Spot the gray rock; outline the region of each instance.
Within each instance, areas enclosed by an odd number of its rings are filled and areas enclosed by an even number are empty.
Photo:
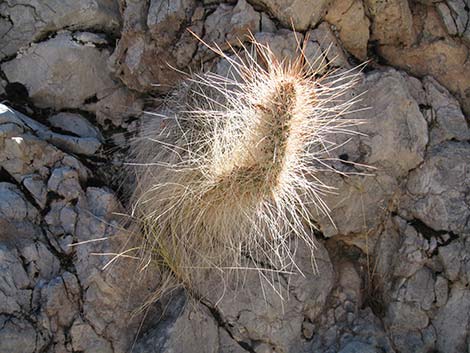
[[[24,197],[20,190],[13,184],[5,182],[0,182],[0,216],[5,219],[13,221],[22,221],[26,219],[34,220],[38,215],[37,211]]]
[[[135,348],[136,353],[156,352],[183,353],[192,351],[205,353],[230,352],[230,350],[219,350],[219,329],[217,323],[207,309],[200,304],[196,305],[184,304],[184,308],[180,309],[180,315],[175,319],[163,320],[154,328],[145,335],[141,339]],[[173,299],[172,304],[180,307],[181,303],[177,303]]]
[[[102,135],[98,128],[93,125],[86,119],[80,114],[63,112],[49,117],[48,121],[53,127],[60,128],[61,130],[69,132],[81,137],[91,137],[96,139],[102,142],[103,138]]]
[[[399,291],[404,293],[400,295],[399,300],[401,300],[412,303],[417,303],[424,310],[430,310],[433,303],[435,299],[433,273],[428,268],[424,267],[419,270],[412,276],[408,280],[404,287]]]
[[[106,45],[109,43],[108,42],[105,35],[103,34],[99,34],[87,32],[76,32],[72,34],[72,35],[74,39],[82,44],[90,46],[102,45]]]
[[[428,123],[431,127],[431,132],[430,139],[432,144],[435,145],[445,141],[454,140],[465,141],[470,139],[470,131],[462,111],[458,102],[447,90],[431,77],[427,77],[423,79],[423,85],[426,92],[427,103],[432,107],[432,113],[430,121]]]
[[[197,7],[196,0],[188,1],[184,0],[175,2],[156,0],[150,3],[151,7],[141,2],[127,2],[123,12],[124,22],[124,30],[121,34],[121,38],[110,60],[112,71],[130,88],[140,92],[151,91],[162,91],[167,92],[182,77],[174,68],[186,70],[198,48],[198,40],[185,29],[189,29],[201,37],[202,32],[204,13],[202,6]],[[114,103],[123,104],[115,98]],[[152,24],[150,29],[148,23]],[[172,31],[168,29],[177,29]]]
[[[311,0],[307,1],[301,0],[287,1],[289,0],[256,0],[252,3],[263,7],[262,8],[267,12],[280,21],[283,26],[290,29],[293,26],[295,30],[303,31],[314,27],[321,19],[328,7],[331,1],[327,0],[315,1]]]
[[[24,186],[33,196],[37,204],[43,209],[45,208],[47,201],[47,189],[44,181],[42,177],[38,174],[32,174],[24,177],[22,182]]]
[[[42,304],[41,302],[42,314],[48,319],[51,331],[55,333],[59,331],[60,328],[67,328],[71,326],[75,318],[79,316],[79,309],[80,289],[76,277],[68,271],[59,276],[54,278],[45,285],[40,287]]]
[[[41,136],[41,137],[54,145],[67,152],[76,154],[83,155],[91,156],[95,154],[101,146],[101,143],[96,138],[92,137],[85,137],[81,138],[72,136],[59,134],[50,132],[48,132]]]
[[[399,190],[399,181],[407,176],[409,171],[417,167],[423,160],[428,139],[426,120],[421,113],[417,104],[407,89],[407,83],[401,74],[393,70],[383,72],[372,72],[364,77],[358,76],[359,83],[356,88],[345,93],[340,99],[354,98],[358,94],[364,94],[360,104],[356,104],[354,108],[362,111],[349,115],[353,119],[360,119],[363,123],[355,128],[361,135],[351,137],[340,134],[330,138],[341,146],[334,151],[336,156],[347,156],[348,162],[364,164],[376,168],[369,169],[356,166],[352,169],[344,168],[344,163],[335,163],[334,167],[345,172],[362,173],[367,175],[350,175],[345,178],[330,172],[318,175],[327,185],[335,187],[334,192],[324,196],[324,200],[329,207],[331,219],[322,214],[318,219],[323,234],[329,237],[339,234],[355,234],[368,232],[370,234],[382,223],[394,194]],[[355,238],[357,245],[365,248],[364,239]],[[364,106],[368,109],[361,110]]]
[[[436,328],[437,336],[437,348],[439,351],[451,353],[463,352],[467,349],[467,345],[466,341],[468,337],[469,333],[470,307],[470,291],[467,289],[457,284],[452,287],[448,301],[446,305],[440,308],[432,322],[433,326]]]
[[[1,67],[10,82],[21,82],[28,90],[31,99],[38,107],[51,107],[57,110],[68,108],[79,108],[96,113],[98,119],[114,121],[116,119],[122,119],[127,116],[137,114],[131,109],[139,107],[134,105],[137,97],[112,79],[107,64],[110,54],[109,50],[81,44],[75,40],[69,32],[62,32],[49,40],[32,45],[14,59],[3,63]],[[113,118],[114,113],[117,117]]]
[[[448,0],[448,1],[440,3],[436,5],[437,10],[447,30],[450,35],[457,35],[461,37],[468,43],[470,43],[470,29],[468,26],[468,24],[470,13],[467,2],[463,0]]]
[[[362,342],[354,342],[354,341],[349,343],[338,352],[341,353],[379,353],[379,351],[373,347],[368,344],[366,344]]]
[[[246,0],[239,0],[235,6],[231,6],[227,4],[220,4],[212,14],[208,16],[205,22],[205,34],[203,39],[208,45],[212,45],[216,44],[223,49],[228,49],[228,44],[239,46],[239,41],[246,41],[249,34],[258,32],[260,28],[260,14],[253,9],[251,5],[248,4]],[[201,51],[200,55],[204,55],[216,56],[210,50],[203,45],[200,45]]]
[[[88,98],[95,96],[103,91],[111,93],[117,86],[110,77],[106,68],[106,62],[110,54],[107,50],[99,50],[95,48],[81,45],[73,40],[69,32],[63,32],[49,40],[33,45],[15,59],[4,63],[1,67],[10,82],[21,82],[27,87],[30,97],[37,106],[44,107],[53,107],[57,109],[81,107]]]
[[[403,207],[410,218],[417,218],[433,229],[451,231],[458,234],[470,230],[468,222],[470,214],[467,204],[467,194],[469,187],[469,174],[470,148],[467,143],[453,142],[447,142],[429,150],[429,156],[419,168],[411,172],[407,185],[408,196],[404,200]]]
[[[402,302],[395,302],[388,305],[387,320],[390,330],[395,331],[402,331],[406,332],[412,330],[416,330],[423,329],[428,326],[429,319],[425,312],[420,309],[414,305]]]
[[[22,353],[32,353],[37,352],[37,349],[45,346],[44,342],[39,341],[40,345],[37,344],[37,333],[32,325],[25,320],[20,320],[14,317],[8,317],[0,314],[0,327],[3,327],[0,331],[0,351],[4,353],[18,353],[20,348]]]
[[[78,198],[82,192],[82,190],[79,181],[78,173],[71,168],[67,167],[61,167],[53,170],[49,179],[47,186],[49,191],[55,192],[61,196],[68,201]]]
[[[445,273],[445,277],[452,282],[458,278],[460,270],[461,265],[462,253],[462,244],[458,241],[454,241],[448,245],[439,248],[438,253],[439,258],[443,265]]]
[[[244,278],[240,284],[240,277],[221,285],[219,277],[214,275],[208,283],[201,283],[199,291],[217,310],[233,336],[238,341],[246,342],[255,341],[261,345],[254,350],[262,351],[261,346],[268,345],[279,351],[295,350],[297,337],[301,333],[302,325],[305,317],[312,321],[321,314],[333,285],[333,268],[325,248],[318,242],[318,249],[314,252],[316,268],[312,268],[311,255],[303,244],[298,244],[295,259],[296,263],[300,265],[303,275],[275,275],[266,274],[267,279],[263,280],[255,270],[248,270],[240,276]]]
[[[120,16],[118,7],[116,2],[112,0],[84,0],[79,2],[72,0],[54,0],[45,2],[36,0],[25,3],[18,0],[9,0],[0,4],[0,11],[3,15],[0,19],[0,33],[3,39],[0,48],[0,59],[15,54],[19,48],[23,47],[34,41],[41,39],[49,34],[65,28],[73,30],[88,29],[117,33],[120,26]]]
[[[436,306],[440,307],[447,303],[448,297],[448,290],[449,292],[448,284],[447,280],[442,276],[438,275],[440,276],[437,276],[435,284],[435,288]]]
[[[255,37],[256,41],[264,45],[268,46],[276,57],[281,58],[285,58],[294,59],[300,54],[299,49],[299,45],[298,43],[302,42],[304,36],[301,33],[289,31],[289,30],[282,29],[274,33],[268,32],[261,32],[256,34]]]
[[[92,353],[114,353],[111,343],[107,341],[98,335],[89,324],[76,320],[73,324],[70,331],[71,341],[72,346],[74,351],[84,351]]]
[[[0,245],[0,269],[2,274],[0,276],[0,310],[3,315],[12,315],[23,311],[28,312],[31,308],[31,300],[32,292],[30,288],[31,283],[27,273],[22,265],[21,261],[18,254],[14,249],[10,249],[2,242]]]
[[[114,194],[109,190],[101,188],[92,187],[88,187],[86,191],[88,206],[91,212],[96,216],[102,218],[110,218],[113,212],[117,212],[121,210],[122,207]]]

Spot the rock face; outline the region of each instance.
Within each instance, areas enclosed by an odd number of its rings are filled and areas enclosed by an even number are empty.
[[[279,353],[470,352],[470,63],[470,5],[464,0],[433,1],[319,0],[209,0],[145,1],[123,0],[29,1],[7,0],[0,3],[0,297],[0,353],[128,352]],[[347,116],[362,121],[351,129],[359,134],[330,136],[340,146],[330,152],[327,164],[343,174],[320,172],[315,176],[335,189],[323,197],[330,210],[329,217],[312,207],[313,221],[317,224],[315,262],[301,245],[293,255],[304,276],[283,274],[266,283],[249,269],[233,282],[224,283],[215,275],[199,286],[199,302],[180,289],[141,310],[157,289],[160,277],[149,268],[144,272],[131,250],[113,261],[115,254],[139,246],[138,232],[128,217],[126,190],[133,187],[130,180],[121,189],[116,177],[124,170],[126,148],[139,129],[143,112],[155,110],[163,96],[185,76],[182,72],[209,70],[229,76],[227,59],[220,59],[208,46],[218,46],[232,58],[241,45],[248,45],[250,32],[259,42],[269,45],[280,58],[293,58],[301,49],[318,73],[353,71],[358,81],[341,99],[359,98]],[[353,67],[368,59],[370,63],[361,71]]]

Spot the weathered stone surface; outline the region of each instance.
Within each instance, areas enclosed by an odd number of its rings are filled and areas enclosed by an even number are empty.
[[[367,45],[369,38],[369,30],[370,22],[365,13],[363,2],[359,0],[336,0],[331,5],[325,16],[325,20],[331,24],[334,25],[338,32],[339,37],[345,49],[359,59],[364,60],[367,58]]]
[[[242,284],[235,280],[222,286],[217,275],[208,284],[201,284],[201,291],[206,299],[214,306],[229,329],[232,336],[239,342],[258,342],[253,350],[263,352],[261,345],[282,351],[296,350],[298,344],[297,338],[302,328],[302,323],[305,317],[314,320],[321,312],[333,285],[333,268],[325,249],[320,242],[314,254],[315,258],[316,268],[312,268],[312,263],[308,261],[311,255],[303,245],[299,244],[295,254],[295,261],[302,266],[301,270],[304,275],[284,275],[271,277],[269,273],[265,274],[266,279],[261,279],[257,271],[249,270],[244,274]]]
[[[409,44],[413,41],[415,33],[412,23],[413,20],[411,11],[408,2],[405,0],[395,0],[386,2],[375,0],[367,0],[365,4],[369,13],[371,14],[373,19],[371,25],[371,39],[379,41],[381,45]]]
[[[356,136],[348,143],[334,152],[339,156],[346,156],[347,161],[368,165],[376,169],[362,169],[358,166],[353,172],[360,170],[367,174],[373,174],[367,176],[353,175],[346,178],[329,173],[325,182],[337,188],[333,195],[327,195],[325,199],[330,208],[331,220],[324,216],[319,218],[320,228],[325,235],[371,233],[378,226],[383,222],[387,210],[399,189],[399,181],[423,161],[425,149],[428,142],[427,125],[418,105],[408,90],[405,78],[398,72],[391,70],[385,72],[373,72],[362,78],[356,92],[365,93],[360,104],[355,108],[369,107],[352,116],[365,122],[356,128],[364,135]],[[339,162],[335,167],[341,170],[342,166]],[[364,239],[356,238],[364,246]],[[343,171],[348,172],[347,168]]]
[[[240,40],[242,41],[246,40],[250,32],[255,33],[260,30],[260,14],[255,11],[245,0],[239,0],[235,6],[220,4],[215,11],[215,12],[208,16],[205,22],[205,35],[203,39],[207,44],[211,45],[216,44],[224,48],[227,46],[227,43],[237,46]]]
[[[198,35],[202,35],[202,31],[204,11],[202,7],[197,7],[194,0],[189,1],[185,0],[173,2],[154,0],[149,7],[143,2],[127,2],[123,15],[124,21],[124,29],[120,40],[111,60],[113,71],[124,83],[127,87],[140,91],[168,91],[181,76],[174,68],[185,69],[197,50],[197,39],[186,30],[189,29]]]
[[[256,0],[252,2],[257,5],[280,21],[285,28],[290,28],[293,26],[295,30],[304,31],[315,26],[325,13],[330,3],[330,0],[312,1],[296,0],[292,1],[286,0]]]
[[[99,49],[94,46],[84,45],[73,38],[69,32],[62,32],[49,40],[32,45],[14,59],[3,64],[1,68],[10,82],[20,82],[27,88],[32,101],[39,107],[52,107],[56,109],[71,108],[82,108],[96,113],[98,117],[103,116],[103,120],[114,114],[121,116],[135,115],[137,111],[128,111],[132,108],[121,104],[131,105],[137,98],[133,96],[113,80],[107,68],[107,63],[110,53],[107,49]],[[120,102],[113,101],[115,106],[110,107],[110,102],[102,102],[102,100],[108,99],[119,93]],[[83,148],[92,141],[87,141],[83,143]],[[86,151],[93,154],[97,149]]]
[[[329,64],[331,67],[352,68],[348,61],[348,56],[342,47],[341,44],[333,32],[330,26],[327,22],[322,22],[316,29],[308,33],[310,41],[320,46],[322,54],[321,61],[325,56]],[[306,49],[310,54],[313,50],[308,48],[308,45]]]
[[[9,0],[0,4],[0,35],[2,39],[0,46],[0,59],[15,54],[18,49],[27,45],[61,29],[79,30],[88,29],[118,33],[120,26],[120,15],[116,0],[86,0],[82,1],[66,0],[41,1],[37,0],[26,2],[19,0]]]
[[[103,139],[101,132],[86,119],[79,114],[63,112],[55,115],[51,116],[48,120],[52,126],[81,137],[91,137],[96,139],[102,141]]]
[[[178,298],[169,302],[172,307],[169,317],[163,320],[154,328],[141,338],[135,349],[136,353],[156,352],[183,353],[192,351],[199,352],[215,353],[220,352],[219,347],[219,330],[218,325],[206,307],[200,304],[194,305],[185,302],[184,298]],[[230,352],[223,349],[222,352]],[[177,317],[171,317],[172,315]]]
[[[468,143],[452,142],[447,142],[429,150],[429,156],[421,166],[410,174],[407,186],[408,195],[405,199],[405,213],[411,217],[419,219],[433,229],[449,231],[457,233],[468,232],[470,226],[468,222],[470,211],[468,207],[467,193],[469,188],[469,171],[470,149]]]
[[[447,30],[450,35],[457,35],[461,37],[468,43],[470,43],[470,29],[468,25],[470,10],[468,6],[468,3],[463,0],[451,0],[436,4],[437,11],[441,17],[444,24]]]
[[[428,123],[431,127],[430,141],[433,146],[444,141],[454,140],[463,141],[470,140],[470,130],[457,100],[442,86],[431,77],[427,77],[423,79],[423,84],[426,96],[426,104],[432,108],[428,118]]]
[[[106,69],[106,61],[109,56],[108,51],[101,51],[95,48],[82,46],[73,40],[69,33],[62,33],[47,41],[35,44],[17,58],[2,65],[2,69],[10,82],[21,82],[27,87],[31,99],[40,107],[52,106],[58,109],[67,108],[77,108],[84,104],[87,99],[102,91],[111,92],[115,86]]]
[[[439,310],[433,322],[434,327],[438,333],[437,342],[437,349],[444,352],[455,353],[464,351],[468,348],[466,340],[468,338],[470,305],[470,294],[469,290],[457,285],[450,292],[449,300],[446,305]]]
[[[392,65],[407,70],[415,75],[422,76],[431,75],[454,94],[462,105],[462,109],[468,114],[470,110],[469,96],[470,88],[470,72],[468,68],[470,64],[467,60],[469,49],[464,43],[449,36],[442,25],[441,19],[432,5],[424,7],[414,2],[415,7],[413,21],[420,35],[403,47],[399,42],[384,43],[378,46],[379,53]],[[401,33],[398,31],[392,30],[386,33]]]

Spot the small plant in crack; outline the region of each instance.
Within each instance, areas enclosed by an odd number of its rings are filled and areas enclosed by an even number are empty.
[[[328,214],[329,210],[322,197],[333,189],[319,179],[318,172],[338,173],[329,163],[329,153],[338,146],[330,136],[337,134],[353,134],[358,121],[344,117],[358,98],[345,99],[345,94],[357,81],[357,70],[334,72],[321,76],[300,48],[296,59],[278,59],[268,47],[253,40],[249,48],[240,43],[241,49],[228,56],[217,47],[210,48],[230,64],[231,74],[225,77],[212,73],[190,75],[167,99],[159,112],[151,114],[143,124],[142,133],[133,145],[131,172],[135,175],[136,185],[132,200],[131,216],[139,222],[141,236],[140,257],[143,268],[155,267],[163,277],[160,289],[153,300],[179,285],[193,292],[212,271],[224,277],[235,271],[257,271],[263,280],[272,281],[272,274],[297,273],[301,272],[294,259],[295,247],[301,244],[311,250],[313,258],[315,247],[313,236],[313,212]]]

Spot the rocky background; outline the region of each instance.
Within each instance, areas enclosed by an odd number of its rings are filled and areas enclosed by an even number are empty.
[[[470,81],[470,10],[468,0],[237,0],[4,0],[0,2],[0,126],[0,353],[65,352],[107,353],[128,352],[218,352],[223,353],[314,352],[368,353],[391,352],[470,352]],[[151,273],[140,273],[131,259],[119,259],[105,268],[113,253],[126,246],[127,232],[120,217],[127,205],[115,176],[122,170],[128,140],[138,131],[143,111],[156,109],[162,96],[182,78],[178,70],[213,70],[224,74],[228,67],[185,29],[189,28],[208,43],[216,43],[226,50],[229,43],[237,47],[249,31],[283,57],[293,55],[299,38],[310,59],[323,58],[330,69],[347,69],[369,60],[352,95],[363,94],[354,116],[365,120],[361,134],[337,151],[335,157],[376,167],[371,176],[328,176],[328,183],[337,187],[337,193],[327,198],[336,227],[320,216],[316,256],[319,273],[312,272],[309,254],[296,254],[306,277],[281,278],[278,284],[290,293],[283,301],[268,288],[262,293],[257,275],[248,275],[243,290],[228,289],[222,301],[188,302],[180,291],[142,313],[134,312],[159,282]],[[347,172],[362,171],[342,162],[336,167]],[[77,246],[72,244],[105,238]]]

